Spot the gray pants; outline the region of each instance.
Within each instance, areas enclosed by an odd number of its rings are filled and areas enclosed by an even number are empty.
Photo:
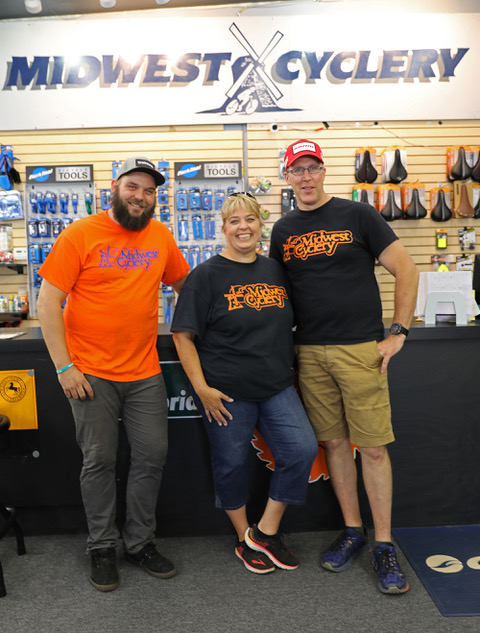
[[[80,482],[89,531],[87,542],[87,553],[99,548],[116,547],[120,535],[115,521],[116,513],[116,476],[115,469],[118,443],[119,417],[123,422],[129,442],[131,455],[126,494],[126,518],[122,533],[124,550],[135,554],[154,538],[156,523],[156,505],[168,446],[167,407],[166,391],[163,378],[160,374],[147,379],[129,382],[116,382],[86,375],[94,391],[94,400],[70,400],[76,426],[77,440],[83,454],[83,463]]]

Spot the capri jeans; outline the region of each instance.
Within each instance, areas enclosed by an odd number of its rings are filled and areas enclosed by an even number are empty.
[[[97,549],[116,547],[120,534],[115,522],[116,514],[116,462],[118,443],[119,417],[122,421],[130,444],[130,467],[128,475],[126,498],[126,518],[122,533],[124,550],[135,554],[154,538],[156,526],[156,505],[166,458],[168,441],[166,390],[162,374],[142,380],[129,382],[117,382],[86,375],[94,391],[94,400],[79,400],[69,399],[76,425],[77,440],[83,454],[83,464],[80,477],[81,488],[88,526],[87,552]]]
[[[290,386],[274,396],[259,402],[243,401],[238,400],[224,404],[233,417],[227,426],[220,426],[215,422],[208,422],[199,398],[195,394],[194,398],[198,408],[202,412],[204,424],[210,441],[212,467],[217,507],[227,510],[234,510],[246,505],[248,498],[248,475],[247,462],[255,427],[259,431],[265,440],[275,460],[275,468],[270,482],[269,497],[274,500],[290,504],[302,505],[306,500],[308,481],[312,464],[318,452],[318,444],[314,433],[294,386]]]

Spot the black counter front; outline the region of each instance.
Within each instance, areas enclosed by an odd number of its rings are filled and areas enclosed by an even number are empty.
[[[389,368],[392,412],[396,441],[389,449],[394,473],[393,522],[395,526],[412,526],[480,523],[480,470],[477,457],[480,444],[478,369],[480,345],[480,325],[471,322],[468,326],[415,324],[401,353],[392,359]],[[21,507],[23,527],[30,532],[60,532],[86,530],[78,480],[82,457],[75,441],[74,423],[69,404],[60,387],[39,328],[26,328],[25,334],[13,340],[0,340],[0,370],[35,369],[39,431],[12,431],[8,433],[9,446],[0,451],[0,499],[7,505]],[[232,531],[224,513],[215,509],[207,439],[201,422],[192,405],[168,327],[160,324],[158,340],[159,355],[166,379],[171,415],[169,422],[169,452],[157,511],[159,535],[225,533]],[[310,485],[306,506],[288,508],[283,524],[285,530],[335,529],[341,525],[341,516],[329,481],[321,477]],[[270,471],[252,446],[250,463],[251,487],[250,519],[255,520],[262,511],[267,494]],[[128,446],[122,433],[118,457],[119,521],[123,513],[122,495],[128,469]],[[368,506],[360,481],[362,510],[369,524]]]

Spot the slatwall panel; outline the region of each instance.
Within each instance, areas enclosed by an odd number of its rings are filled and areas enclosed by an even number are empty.
[[[383,150],[393,145],[406,147],[408,177],[405,182],[424,182],[426,191],[426,208],[430,210],[430,189],[440,184],[450,186],[446,178],[446,151],[448,146],[461,144],[480,146],[480,121],[437,122],[421,122],[354,124],[332,124],[328,127],[321,123],[279,126],[277,133],[272,133],[268,125],[249,125],[248,132],[249,179],[261,176],[271,179],[272,187],[268,194],[261,197],[262,205],[270,210],[271,214],[268,224],[272,225],[280,213],[280,190],[286,186],[278,172],[279,151],[298,139],[305,138],[315,140],[323,148],[327,172],[325,183],[327,193],[344,198],[351,198],[353,187],[356,183],[354,176],[355,152],[357,148],[370,146],[377,149],[377,169],[380,174],[381,168],[380,156]],[[389,223],[412,255],[420,271],[432,271],[431,255],[448,253],[456,256],[462,254],[458,237],[458,228],[479,226],[477,239],[480,245],[480,219],[454,219],[440,223],[434,222],[427,217],[421,220],[399,220]],[[394,278],[380,266],[377,275],[381,290],[385,318],[393,316]],[[439,252],[435,247],[435,233],[437,228],[448,230],[448,248]],[[382,182],[379,174],[374,186]]]
[[[123,160],[130,155],[145,155],[154,161],[165,160],[170,162],[170,205],[173,212],[173,163],[185,160],[242,160],[242,131],[237,127],[218,125],[216,126],[196,126],[114,129],[18,132],[0,135],[0,143],[13,145],[14,155],[21,160],[14,163],[25,183],[25,165],[93,164],[95,181],[97,192],[97,209],[100,209],[99,191],[103,188],[110,189],[112,176],[112,160]],[[16,294],[19,285],[27,285],[27,275],[18,275],[12,271],[0,268],[0,294]],[[14,246],[26,246],[25,222],[18,220],[14,222]],[[163,312],[161,299],[159,305],[159,320],[163,322]]]
[[[339,197],[350,198],[354,184],[354,158],[356,148],[370,146],[377,149],[377,168],[380,173],[380,155],[383,149],[393,145],[405,146],[408,157],[408,182],[422,181],[425,185],[429,210],[429,189],[440,184],[447,184],[445,173],[447,146],[461,144],[480,145],[480,123],[476,121],[434,122],[385,122],[374,124],[331,123],[328,127],[320,122],[308,124],[278,125],[278,133],[271,132],[268,124],[247,124],[246,129],[248,161],[247,166],[249,180],[262,177],[272,181],[270,192],[259,196],[262,206],[270,211],[269,227],[280,215],[280,191],[286,185],[279,177],[279,151],[295,140],[307,137],[317,141],[323,148],[327,167],[326,188],[328,192]],[[111,187],[111,162],[135,154],[143,154],[154,160],[168,160],[173,168],[173,163],[188,160],[243,160],[243,135],[241,126],[207,126],[149,127],[109,129],[0,133],[0,143],[13,145],[15,155],[21,160],[15,165],[25,181],[25,165],[93,163],[97,190]],[[398,220],[390,224],[413,256],[420,270],[431,270],[431,255],[441,253],[435,249],[435,228],[448,229],[449,246],[446,252],[455,256],[461,254],[457,231],[466,225],[475,227],[480,220],[454,219],[444,223],[435,223],[427,218],[420,220]],[[393,278],[384,270],[378,273],[385,317],[393,316]],[[0,294],[15,294],[19,285],[27,284],[26,276],[1,268],[0,273]],[[17,220],[12,222],[14,229],[14,246],[26,246],[25,222]],[[172,182],[174,177],[172,168],[170,176]],[[162,320],[162,307],[158,316]]]

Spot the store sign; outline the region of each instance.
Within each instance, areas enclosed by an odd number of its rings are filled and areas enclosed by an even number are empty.
[[[148,125],[336,120],[479,118],[480,105],[475,91],[480,79],[479,14],[357,15],[353,14],[281,17],[203,18],[166,18],[153,10],[151,20],[135,15],[128,18],[109,16],[79,18],[74,21],[40,19],[0,24],[0,86],[4,129]],[[143,34],[132,43],[131,31]],[[161,19],[162,39],[157,37]]]
[[[196,407],[190,392],[190,388],[188,379],[179,361],[162,361],[161,364],[162,373],[167,391],[168,415],[168,419],[191,418],[202,418]]]
[[[88,183],[93,182],[93,165],[60,166],[26,166],[26,178],[28,184],[39,183],[53,183],[57,184],[68,183]]]
[[[174,167],[175,175],[175,180],[180,181],[186,179],[194,181],[197,180],[207,180],[239,179],[242,177],[240,161],[216,162],[215,163],[199,161],[195,163],[175,163]]]

